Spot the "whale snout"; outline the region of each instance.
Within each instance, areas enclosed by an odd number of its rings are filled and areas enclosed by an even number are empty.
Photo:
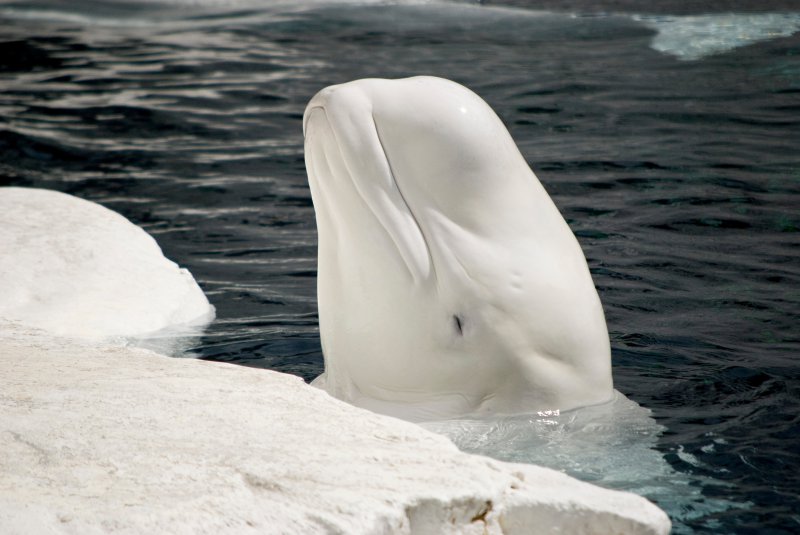
[[[431,260],[425,238],[407,201],[403,196],[380,138],[373,113],[375,88],[384,87],[385,80],[364,80],[327,87],[316,94],[307,105],[304,115],[304,129],[306,156],[312,193],[317,210],[328,206],[334,228],[353,228],[345,232],[359,233],[361,228],[379,229],[368,242],[380,242],[390,246],[389,255],[399,255],[399,265],[405,265],[412,280],[423,281],[430,275]]]
[[[309,119],[313,111],[318,110],[324,111],[329,95],[335,86],[328,87],[320,91],[310,100],[305,109],[303,119],[303,133],[304,137],[307,136]]]
[[[306,137],[309,119],[314,110],[318,109],[338,115],[345,111],[352,116],[365,112],[369,113],[371,109],[371,104],[369,99],[365,93],[360,89],[350,84],[340,84],[324,88],[314,95],[307,105],[304,113],[303,124],[303,132]]]

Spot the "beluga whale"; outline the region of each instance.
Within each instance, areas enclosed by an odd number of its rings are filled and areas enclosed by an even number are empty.
[[[603,309],[581,249],[573,233],[520,152],[503,123],[486,102],[464,86],[441,78],[421,76],[403,79],[364,79],[327,87],[313,97],[304,112],[305,159],[318,230],[318,301],[320,332],[325,370],[312,384],[356,406],[413,421],[490,417],[547,411],[564,411],[609,401],[614,397],[608,334]]]

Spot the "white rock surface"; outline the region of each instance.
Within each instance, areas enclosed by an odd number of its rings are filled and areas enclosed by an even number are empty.
[[[182,325],[203,324],[213,318],[213,308],[189,272],[165,258],[154,239],[122,216],[95,203],[50,190],[9,187],[2,187],[0,194],[0,317],[56,334],[82,338],[135,337]]]
[[[54,533],[255,533],[286,534],[341,533],[507,534],[530,533],[667,533],[671,524],[663,512],[646,500],[632,494],[609,491],[533,465],[508,464],[459,452],[450,441],[412,424],[364,411],[339,401],[289,375],[219,363],[165,357],[143,350],[50,339],[5,323],[0,325],[0,472],[0,532],[5,534]]]

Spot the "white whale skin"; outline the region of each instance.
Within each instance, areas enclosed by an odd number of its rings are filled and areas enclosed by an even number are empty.
[[[467,416],[481,417],[552,410],[566,410],[610,401],[613,395],[609,340],[602,307],[577,240],[493,110],[476,94],[454,82],[430,76],[395,80],[365,79],[325,88],[312,98],[304,114],[305,158],[318,228],[318,306],[325,372],[313,383],[342,400],[379,412],[418,421]]]

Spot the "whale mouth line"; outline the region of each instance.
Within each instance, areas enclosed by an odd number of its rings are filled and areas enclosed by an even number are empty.
[[[413,222],[422,238],[428,258],[430,263],[433,280],[436,280],[436,268],[430,247],[429,240],[418,218],[404,194],[399,182],[390,158],[380,133],[377,122],[372,112],[370,116],[379,146],[387,165],[392,182],[397,190],[400,197]]]
[[[369,108],[359,113],[343,116],[336,112],[331,118],[325,102],[314,103],[312,98],[313,105],[306,109],[303,119],[303,132],[307,147],[316,145],[318,136],[326,137],[331,146],[330,153],[316,156],[328,160],[332,157],[342,166],[342,180],[346,178],[352,186],[362,206],[375,217],[376,221],[386,234],[393,248],[397,251],[415,284],[424,284],[435,276],[430,242],[425,234],[418,218],[402,189],[379,133],[377,123]],[[321,121],[319,125],[322,130],[318,134],[314,121]]]
[[[314,110],[321,110],[325,116],[327,122],[328,121],[324,106],[316,105],[305,110],[302,127],[303,134],[304,140],[307,135],[307,125],[310,118]]]

